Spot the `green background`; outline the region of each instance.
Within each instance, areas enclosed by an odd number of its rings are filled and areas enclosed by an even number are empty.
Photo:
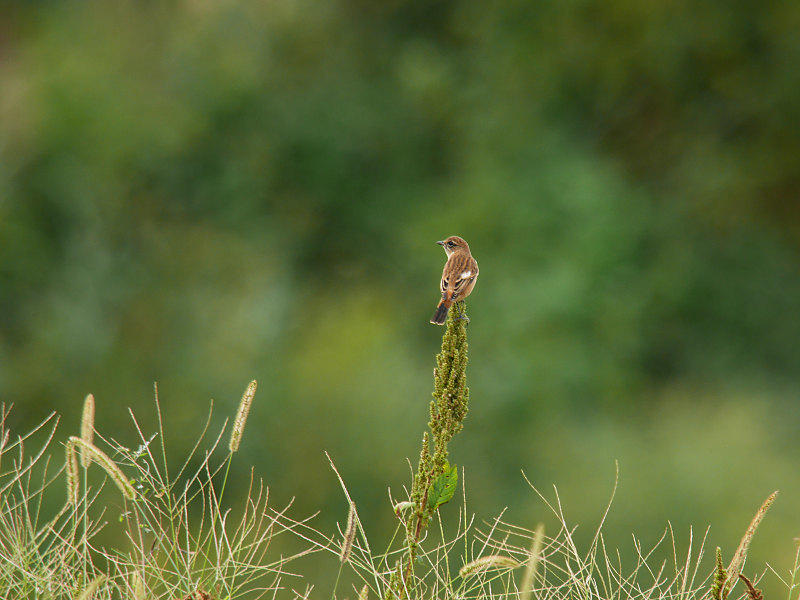
[[[21,432],[55,410],[62,414],[57,440],[77,432],[84,394],[96,394],[98,431],[131,446],[138,444],[128,407],[150,433],[156,429],[153,382],[157,383],[172,459],[178,464],[200,432],[213,397],[215,428],[233,414],[249,379],[260,383],[234,470],[234,490],[244,491],[252,464],[271,487],[275,505],[294,500],[297,517],[320,510],[317,526],[332,533],[348,510],[323,451],[329,452],[347,482],[369,533],[381,541],[394,524],[386,487],[401,497],[427,421],[433,368],[443,329],[430,325],[444,254],[433,242],[455,233],[468,239],[482,272],[469,304],[470,412],[450,458],[464,468],[469,510],[488,520],[508,506],[507,521],[532,528],[548,515],[520,472],[548,495],[557,484],[568,518],[587,539],[605,509],[619,460],[620,486],[606,525],[607,543],[632,552],[631,532],[652,545],[670,521],[684,550],[690,525],[729,559],[757,506],[775,488],[782,492],[754,541],[746,573],[789,569],[800,530],[798,408],[800,360],[800,4],[787,2],[468,1],[103,1],[6,3],[0,23],[0,401],[15,404],[10,423]],[[337,559],[330,556],[306,572],[324,592]],[[775,575],[767,574],[763,589],[784,597]]]

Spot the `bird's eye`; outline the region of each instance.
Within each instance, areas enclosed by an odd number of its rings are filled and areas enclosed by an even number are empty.
[[[452,248],[452,247],[456,245],[455,244],[453,241],[449,241],[448,240],[447,245]]]

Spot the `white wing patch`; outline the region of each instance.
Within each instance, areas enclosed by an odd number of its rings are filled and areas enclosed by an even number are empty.
[[[470,277],[472,275],[471,270],[467,270],[463,272],[462,272],[460,276],[461,279],[466,279]]]

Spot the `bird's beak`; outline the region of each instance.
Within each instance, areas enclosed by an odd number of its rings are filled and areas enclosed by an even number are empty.
[[[445,243],[445,241],[437,241],[436,244],[441,245],[443,246]]]

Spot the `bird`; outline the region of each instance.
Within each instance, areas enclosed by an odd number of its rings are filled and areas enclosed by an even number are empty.
[[[445,323],[450,306],[454,303],[462,300],[469,296],[473,289],[479,272],[478,265],[472,256],[467,242],[459,236],[451,236],[446,239],[435,242],[444,248],[447,256],[447,260],[443,270],[440,287],[441,291],[441,299],[430,322],[434,324],[441,325]],[[463,314],[461,318],[467,318]]]

